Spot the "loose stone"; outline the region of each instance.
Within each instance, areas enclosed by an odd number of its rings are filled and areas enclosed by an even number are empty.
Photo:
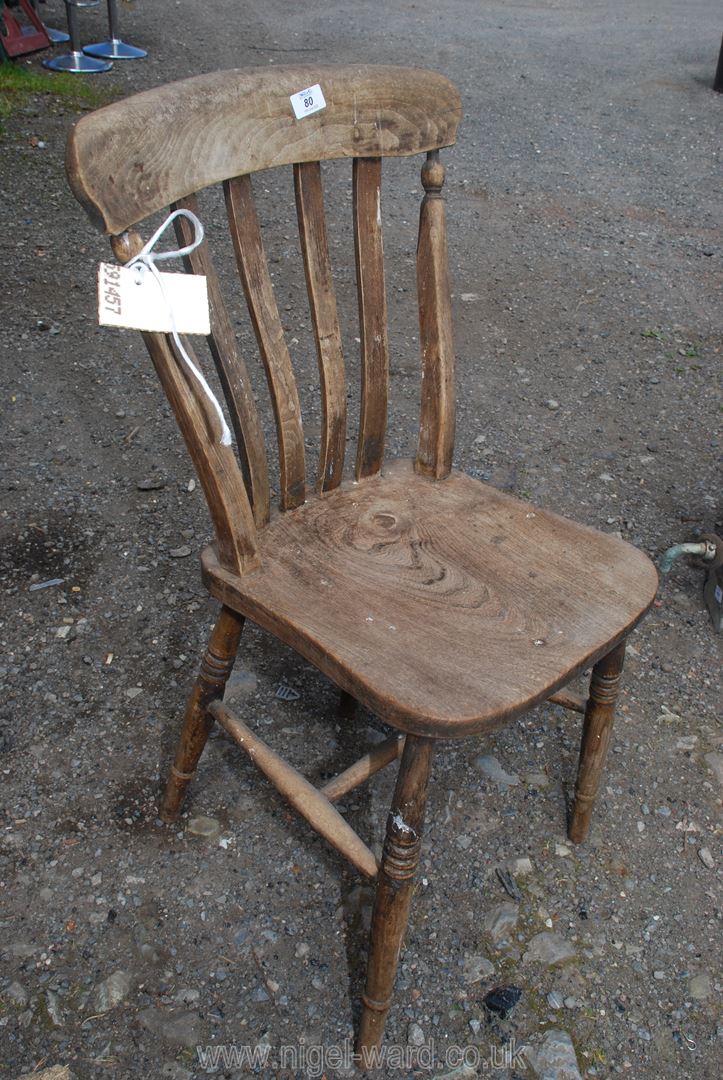
[[[425,1044],[425,1036],[421,1027],[416,1023],[412,1023],[408,1026],[407,1033],[407,1040],[410,1045],[419,1047]]]
[[[515,786],[519,784],[520,780],[518,775],[513,773],[508,773],[501,765],[497,758],[491,755],[481,755],[476,760],[476,766],[482,773],[495,783],[503,790],[510,786]]]
[[[484,928],[493,944],[498,947],[509,940],[511,933],[517,922],[519,909],[517,905],[509,900],[501,903],[489,912],[484,921]]]
[[[709,869],[713,869],[715,864],[712,854],[709,848],[703,847],[698,850],[698,855],[702,863]]]
[[[142,1027],[172,1044],[187,1047],[193,1047],[201,1042],[201,1028],[199,1016],[194,1012],[166,1012],[151,1006],[140,1013],[138,1018]]]
[[[544,931],[532,938],[522,960],[526,963],[531,962],[538,962],[550,967],[571,960],[575,955],[575,951],[567,941],[553,932]]]
[[[527,857],[522,857],[511,860],[509,864],[509,868],[512,873],[517,876],[525,876],[532,873],[533,867],[531,860]]]
[[[715,776],[719,784],[723,787],[723,753],[713,751],[705,754],[705,761]]]
[[[525,1057],[538,1080],[582,1080],[571,1038],[566,1032],[552,1029],[547,1031],[538,1045],[526,1048]]]
[[[133,984],[132,977],[126,972],[122,970],[117,970],[97,986],[92,996],[88,1009],[94,1013],[104,1013],[115,1007],[127,997],[131,990]]]
[[[24,1008],[30,999],[27,991],[18,981],[12,981],[0,994],[0,999],[18,1007]]]
[[[493,964],[484,956],[477,954],[465,955],[463,971],[463,981],[469,985],[472,985],[483,980],[491,977],[494,973],[495,969]]]
[[[206,838],[215,838],[221,833],[221,826],[219,820],[202,815],[200,815],[189,820],[187,828],[188,832],[196,836]]]
[[[491,1012],[503,1019],[509,1015],[519,1002],[522,996],[522,990],[514,986],[500,986],[493,989],[483,998],[485,1007]]]
[[[689,992],[691,997],[697,1000],[705,1000],[711,995],[712,989],[710,976],[706,973],[700,973],[689,980]]]
[[[62,1027],[65,1022],[65,1018],[61,1008],[59,999],[56,993],[52,991],[48,991],[46,995],[46,1002],[47,1012],[53,1026],[58,1027]]]
[[[177,548],[169,549],[168,553],[170,558],[184,558],[190,555],[192,549],[187,545],[182,545]]]

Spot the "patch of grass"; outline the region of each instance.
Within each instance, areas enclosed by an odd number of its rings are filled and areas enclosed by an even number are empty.
[[[605,1050],[600,1047],[592,1047],[583,1053],[583,1056],[594,1066],[603,1066],[607,1064],[607,1055]]]
[[[64,73],[53,73],[17,63],[7,62],[0,64],[0,137],[5,133],[3,121],[32,97],[50,97],[72,109],[85,110],[92,109],[106,103],[116,96],[116,89],[108,85],[98,87],[89,83],[83,75]]]

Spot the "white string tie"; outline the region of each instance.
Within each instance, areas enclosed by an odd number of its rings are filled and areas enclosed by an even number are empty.
[[[139,274],[138,281],[141,281],[146,270],[152,274],[158,284],[162,297],[166,304],[170,318],[172,338],[180,356],[198,382],[218,416],[221,426],[221,445],[230,446],[232,442],[231,435],[222,408],[200,369],[193,362],[182,343],[176,327],[175,314],[164,288],[162,277],[156,265],[156,261],[181,258],[192,253],[204,240],[204,228],[198,217],[187,209],[179,209],[172,212],[156,231],[140,252],[129,261],[127,266],[136,269]],[[171,250],[155,252],[153,247],[177,217],[185,217],[194,227],[194,240],[184,247]]]

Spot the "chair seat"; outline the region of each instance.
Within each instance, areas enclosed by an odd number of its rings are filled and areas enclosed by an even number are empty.
[[[416,474],[408,461],[387,464],[381,476],[345,485],[278,517],[258,536],[261,567],[241,577],[222,569],[211,546],[202,555],[204,579],[213,596],[282,639],[385,721],[407,732],[438,737],[459,737],[494,729],[544,700],[605,653],[637,623],[654,600],[658,577],[651,560],[627,543],[535,507],[456,471],[440,482]]]

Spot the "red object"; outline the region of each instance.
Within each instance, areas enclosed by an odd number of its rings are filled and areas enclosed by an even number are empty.
[[[2,18],[0,22],[0,44],[9,58],[50,47],[50,40],[42,23],[28,0],[18,0],[18,6],[27,17],[31,25],[21,24],[10,10],[3,3],[2,10]]]

